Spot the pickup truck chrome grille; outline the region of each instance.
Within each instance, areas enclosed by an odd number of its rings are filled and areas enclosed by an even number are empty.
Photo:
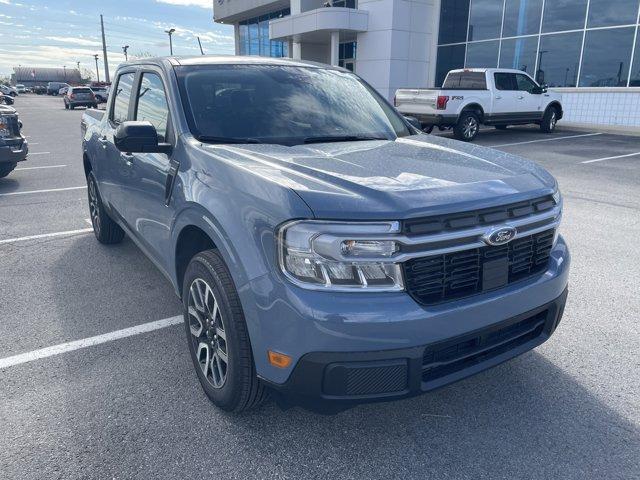
[[[544,272],[547,268],[556,228],[548,228],[542,231],[518,237],[504,246],[485,246],[411,259],[403,264],[407,292],[419,303],[425,305],[432,305],[473,295],[505,286],[512,283]]]

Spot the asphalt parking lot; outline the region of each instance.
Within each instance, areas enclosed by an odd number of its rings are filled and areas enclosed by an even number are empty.
[[[562,324],[550,340],[537,349],[489,371],[421,397],[398,402],[361,406],[333,416],[322,416],[296,408],[284,411],[272,402],[241,417],[222,413],[209,403],[197,382],[178,318],[181,306],[168,282],[129,240],[112,247],[99,245],[90,231],[80,144],[80,110],[64,111],[61,98],[22,96],[15,101],[30,143],[30,158],[0,184],[0,479],[300,478],[372,479],[376,478],[529,479],[640,478],[640,137],[559,129],[549,136],[529,127],[484,131],[475,142],[527,157],[545,166],[558,178],[566,202],[562,231],[573,253],[569,299]],[[166,319],[166,327],[118,339],[107,336],[102,343],[38,359],[37,350]],[[3,360],[18,355],[24,360],[2,368]]]

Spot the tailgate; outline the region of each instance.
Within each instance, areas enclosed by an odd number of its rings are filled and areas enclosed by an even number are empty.
[[[431,114],[436,113],[436,104],[439,90],[434,89],[430,90],[424,89],[401,89],[396,92],[395,103],[397,109],[402,113],[414,113]]]

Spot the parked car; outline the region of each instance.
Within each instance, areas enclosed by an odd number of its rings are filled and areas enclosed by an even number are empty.
[[[64,82],[49,82],[47,83],[46,92],[49,96],[50,95],[56,96],[61,88],[65,87],[69,87],[69,84],[68,84]]]
[[[108,99],[109,92],[107,87],[97,86],[93,86],[95,87],[90,87],[99,103],[105,103]]]
[[[37,85],[32,88],[33,93],[37,94],[38,95],[42,95],[47,94],[47,87],[41,85]]]
[[[26,160],[28,149],[27,141],[21,133],[21,123],[15,109],[4,105],[0,105],[0,178],[5,177],[14,170],[18,162]]]
[[[69,87],[63,98],[65,109],[73,109],[76,107],[81,106],[97,108],[97,100],[92,90],[88,87]]]
[[[259,404],[269,390],[279,399],[313,408],[345,408],[357,402],[396,399],[423,393],[497,365],[545,342],[558,326],[565,305],[570,258],[567,246],[558,231],[563,205],[556,180],[539,165],[510,154],[426,134],[412,127],[382,96],[348,70],[286,59],[202,56],[190,58],[145,59],[120,65],[106,111],[89,110],[82,116],[82,145],[90,215],[97,241],[106,244],[119,243],[127,233],[169,280],[182,301],[187,344],[198,378],[207,396],[221,409],[239,411]]]
[[[415,117],[422,123],[424,130],[430,132],[434,126],[443,129],[452,128],[456,138],[465,141],[472,141],[477,135],[481,125],[491,125],[503,130],[510,125],[538,124],[543,132],[552,132],[563,115],[563,111],[560,94],[549,92],[545,85],[540,86],[526,72],[509,69],[490,69],[472,68],[449,71],[441,89],[399,89],[395,95],[395,106],[401,113]]]
[[[0,84],[0,90],[4,95],[8,95],[9,96],[14,97],[18,96],[18,92],[15,87]]]
[[[58,92],[58,95],[65,95],[70,87],[64,87],[60,88]]]
[[[18,94],[28,93],[27,92],[27,88],[22,84],[17,84],[15,87]]]
[[[14,103],[14,99],[12,96],[6,95],[0,91],[0,105],[13,105]]]

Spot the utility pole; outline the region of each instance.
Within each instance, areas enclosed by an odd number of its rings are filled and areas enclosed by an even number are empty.
[[[96,67],[97,78],[97,82],[100,82],[99,70],[98,63],[98,54],[94,54],[95,61]]]
[[[201,43],[200,37],[198,35],[197,37],[198,43],[200,48],[201,54],[204,55],[204,53]]]
[[[63,68],[65,83],[66,81],[66,65],[64,65]]]
[[[105,77],[107,83],[111,82],[110,81],[108,62],[107,51],[105,38],[104,27],[103,16],[104,15],[100,14],[101,29],[102,37],[103,55],[104,59]]]
[[[165,30],[165,33],[167,33],[169,37],[170,47],[170,55],[173,55],[172,40],[172,35],[175,31],[175,28],[172,28],[168,30]]]
[[[124,53],[125,59],[125,61],[128,61],[128,55],[127,50],[128,52],[129,45],[126,45],[122,47]]]

